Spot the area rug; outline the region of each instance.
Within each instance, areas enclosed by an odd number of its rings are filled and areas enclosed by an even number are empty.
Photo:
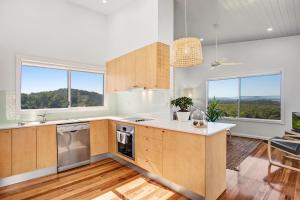
[[[232,136],[231,139],[228,135],[227,140],[227,169],[238,171],[238,167],[242,162],[245,159],[255,150],[262,141],[262,140],[240,137]]]

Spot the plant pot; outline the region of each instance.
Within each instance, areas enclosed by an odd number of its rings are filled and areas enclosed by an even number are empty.
[[[177,114],[178,121],[180,121],[184,122],[189,120],[190,112],[182,112],[178,111]]]

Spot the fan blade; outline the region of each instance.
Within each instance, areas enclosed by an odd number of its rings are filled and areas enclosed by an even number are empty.
[[[231,66],[240,65],[244,63],[235,62],[229,63],[225,62],[221,64],[224,66]]]
[[[223,58],[219,58],[218,61],[219,62],[225,62],[229,60],[228,58],[222,57]]]

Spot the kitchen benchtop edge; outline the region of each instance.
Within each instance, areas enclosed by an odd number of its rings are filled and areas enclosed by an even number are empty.
[[[105,116],[103,117],[95,117],[76,119],[63,120],[49,121],[46,123],[42,124],[38,122],[34,122],[21,126],[16,123],[0,124],[0,130],[20,128],[33,127],[45,126],[50,125],[54,125],[72,123],[76,123],[93,121],[100,120],[111,120],[126,123],[137,125],[147,126],[155,128],[159,128],[168,130],[188,133],[201,135],[208,136],[213,135],[222,131],[232,128],[236,126],[235,124],[221,123],[213,123],[209,122],[206,128],[196,128],[193,126],[191,121],[187,122],[181,122],[172,120],[158,119],[154,119],[150,121],[136,122],[129,121],[124,119],[124,117],[110,116]]]

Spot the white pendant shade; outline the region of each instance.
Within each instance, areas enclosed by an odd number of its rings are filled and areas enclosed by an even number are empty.
[[[200,39],[192,37],[185,37],[174,41],[171,47],[170,57],[171,65],[171,66],[176,67],[189,67],[202,64],[203,60],[202,47]]]

